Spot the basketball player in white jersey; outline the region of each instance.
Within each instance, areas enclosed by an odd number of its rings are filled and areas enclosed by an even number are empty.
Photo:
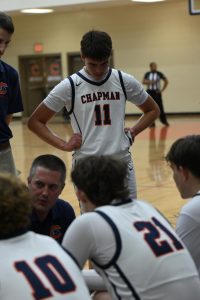
[[[126,165],[122,160],[107,156],[92,156],[78,161],[72,172],[72,180],[76,187],[77,196],[82,203],[82,208],[86,213],[77,218],[70,226],[63,239],[62,246],[71,252],[82,268],[87,259],[92,260],[94,267],[101,276],[112,298],[124,300],[132,299],[137,300],[200,300],[200,283],[198,273],[190,255],[166,219],[155,209],[151,205],[139,200],[127,198],[129,193],[127,188],[126,175],[127,170]]]
[[[181,209],[176,225],[176,231],[177,233],[188,249],[193,259],[200,274],[200,135],[187,135],[189,136],[182,137],[178,139],[173,143],[166,156],[166,160],[169,164],[172,170],[173,174],[173,178],[180,194],[183,199],[189,199],[185,205]]]
[[[55,240],[49,237],[37,234],[31,231],[27,232],[26,229],[29,222],[31,210],[31,202],[27,187],[17,178],[0,175],[0,253],[1,257],[0,266],[0,300],[9,300],[13,299],[20,300],[36,300],[49,299],[59,300],[63,299],[72,300],[82,299],[87,300],[91,299],[87,288],[82,277],[80,269],[72,259],[59,245]]]
[[[136,135],[138,134],[151,124],[159,116],[159,109],[157,105],[151,97],[144,89],[142,85],[131,75],[109,68],[110,57],[112,52],[112,41],[109,35],[104,32],[91,30],[82,37],[81,44],[81,57],[85,65],[83,69],[64,80],[56,86],[33,113],[28,122],[29,128],[45,141],[59,149],[66,151],[74,151],[73,157],[74,162],[81,158],[91,155],[116,155],[125,161],[129,167],[128,173],[130,196],[136,198],[136,185],[133,165],[129,149]],[[63,109],[64,105],[70,114],[71,123],[74,133],[68,141],[58,136],[47,127],[47,123],[56,113]],[[136,105],[142,113],[141,117],[135,123],[131,128],[124,128],[125,109],[126,99]]]

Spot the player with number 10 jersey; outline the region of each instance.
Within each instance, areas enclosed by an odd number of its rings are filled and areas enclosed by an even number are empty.
[[[2,271],[0,275],[0,299],[5,300],[9,300],[13,299],[20,300],[34,300],[50,299],[59,300],[63,299],[74,300],[81,299],[86,300],[90,299],[89,293],[82,277],[81,271],[73,260],[60,246],[56,241],[49,237],[37,234],[29,231],[23,234],[7,239],[0,240],[0,254],[6,258],[2,259],[0,265]]]

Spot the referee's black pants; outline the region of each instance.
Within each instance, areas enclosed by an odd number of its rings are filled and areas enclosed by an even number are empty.
[[[155,101],[158,105],[160,110],[160,114],[159,118],[162,123],[166,125],[168,125],[168,124],[165,112],[164,113],[164,108],[163,103],[162,96],[161,92],[156,90],[152,90],[148,89],[147,92]]]

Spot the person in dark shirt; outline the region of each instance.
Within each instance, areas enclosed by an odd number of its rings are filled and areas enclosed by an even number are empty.
[[[157,70],[157,65],[155,62],[151,62],[149,66],[150,66],[150,71],[146,72],[143,79],[143,84],[147,85],[147,92],[155,101],[158,105],[160,110],[160,120],[165,126],[169,126],[166,115],[164,109],[163,101],[162,97],[162,93],[166,88],[168,84],[168,80],[166,76],[161,72]],[[150,127],[155,127],[155,122],[153,122]],[[161,85],[161,80],[163,83],[162,87]]]
[[[61,243],[64,234],[69,226],[75,218],[75,214],[74,210],[71,205],[67,202],[58,198],[62,191],[65,185],[66,175],[66,167],[64,163],[61,159],[56,156],[48,154],[37,156],[33,162],[29,172],[28,181],[28,188],[32,197],[33,205],[33,210],[31,216],[31,223],[29,229],[37,233],[50,236],[56,240]]]
[[[11,40],[11,38],[14,32],[14,26],[11,17],[4,13],[0,11],[0,172],[7,172],[17,176],[17,173],[10,143],[10,139],[13,137],[12,132],[9,126],[12,119],[12,114],[23,111],[23,106],[20,88],[18,74],[16,70],[12,67],[6,63],[1,60],[1,58],[4,54]]]

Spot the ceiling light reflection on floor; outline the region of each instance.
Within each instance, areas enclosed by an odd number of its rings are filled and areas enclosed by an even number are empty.
[[[130,1],[137,2],[141,2],[148,3],[159,2],[166,1],[164,0],[132,0]]]
[[[38,14],[52,13],[54,10],[52,9],[43,9],[37,8],[34,8],[30,9],[24,9],[20,11],[23,13]]]

